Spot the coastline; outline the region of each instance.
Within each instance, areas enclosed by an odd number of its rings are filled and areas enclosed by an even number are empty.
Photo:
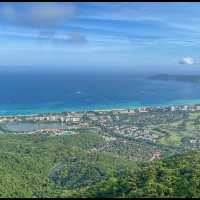
[[[51,114],[60,114],[66,112],[76,112],[87,112],[91,111],[96,112],[100,112],[104,111],[105,112],[116,111],[120,111],[130,109],[149,108],[158,108],[158,107],[162,108],[166,108],[172,106],[181,106],[188,105],[188,106],[200,104],[200,99],[190,99],[186,100],[176,100],[158,104],[148,104],[132,103],[134,104],[127,103],[123,104],[103,105],[99,105],[85,106],[66,108],[66,107],[55,109],[47,108],[28,109],[20,109],[5,111],[5,109],[0,110],[0,115],[1,117],[10,116],[10,117],[15,116],[33,116]]]

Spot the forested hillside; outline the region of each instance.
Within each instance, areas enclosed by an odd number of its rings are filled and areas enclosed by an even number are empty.
[[[91,134],[84,134],[84,137],[77,135],[70,139],[71,136],[28,135],[1,134],[0,137],[0,197],[200,197],[200,151],[188,151],[178,155],[174,155],[163,159],[150,162],[140,162],[130,161],[122,157],[112,153],[100,152],[98,153],[89,151],[89,148],[99,142],[100,138],[92,136]]]

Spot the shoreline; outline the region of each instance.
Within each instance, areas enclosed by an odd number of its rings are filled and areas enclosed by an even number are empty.
[[[115,106],[107,106],[110,108],[106,108],[106,106],[99,106],[103,108],[93,108],[76,109],[78,110],[72,109],[62,109],[45,111],[41,111],[28,114],[11,114],[13,113],[8,114],[0,114],[0,117],[23,117],[30,116],[32,117],[42,115],[52,115],[66,113],[75,113],[94,112],[106,112],[117,111],[132,110],[147,109],[153,109],[164,108],[162,109],[168,108],[174,106],[174,107],[189,106],[193,106],[200,105],[200,100],[189,100],[185,101],[172,101],[168,103],[163,104],[159,104],[139,105],[132,105],[126,104],[128,105],[122,105],[122,103],[119,107]]]

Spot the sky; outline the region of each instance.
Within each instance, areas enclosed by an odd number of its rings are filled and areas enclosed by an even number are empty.
[[[0,71],[5,70],[36,70],[97,71],[101,70],[120,71],[135,71],[140,70],[145,71],[158,70],[163,71],[172,70],[200,70],[200,4],[184,2],[182,3],[132,3],[128,2],[120,3],[80,3],[76,3],[0,3]]]

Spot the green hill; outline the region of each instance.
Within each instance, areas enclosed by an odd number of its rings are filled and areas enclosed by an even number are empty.
[[[118,176],[114,177],[110,177],[109,179],[76,194],[76,196],[87,197],[131,197],[129,198],[138,197],[200,197],[200,152],[194,151],[190,151],[182,154],[170,157],[163,160],[156,161],[149,164],[142,164],[137,172],[132,173],[130,172],[121,172]]]
[[[0,134],[0,197],[200,197],[200,151],[188,151],[162,159],[149,162],[134,162],[126,159],[113,153],[105,152],[101,152],[97,153],[89,151],[90,145],[95,145],[95,139],[100,141],[100,138],[93,137],[89,134],[85,134],[83,138],[74,135],[74,140],[70,140],[68,136],[29,135]]]

